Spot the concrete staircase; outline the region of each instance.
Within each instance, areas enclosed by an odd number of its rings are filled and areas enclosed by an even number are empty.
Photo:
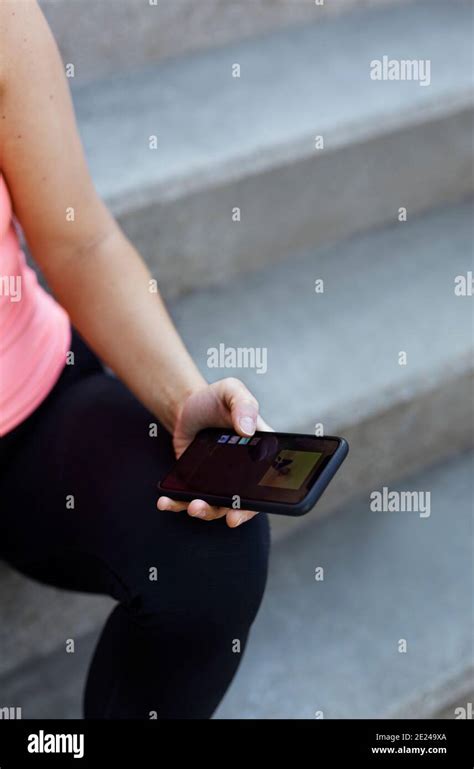
[[[473,701],[474,683],[472,645],[472,536],[473,453],[459,455],[391,488],[431,490],[431,515],[425,519],[408,512],[371,513],[366,495],[359,497],[324,520],[314,522],[304,531],[297,531],[274,545],[267,592],[237,677],[216,714],[216,718],[326,718],[455,717],[455,709]],[[0,679],[1,700],[23,708],[23,718],[81,717],[81,694],[85,672],[99,632],[95,630],[78,638],[74,655],[63,649],[30,661]],[[324,568],[324,580],[315,581],[315,568]]]
[[[472,536],[473,458],[470,454],[406,479],[397,489],[430,489],[432,502],[430,517],[423,519],[413,512],[370,512],[365,496],[312,528],[313,536],[299,531],[275,548],[270,586],[239,674],[219,710],[218,718],[351,718],[430,717],[456,701],[465,703],[474,689],[472,634]],[[315,567],[324,567],[324,581],[315,581]]]
[[[151,266],[166,297],[225,282],[241,272],[280,261],[299,250],[316,247],[395,220],[401,206],[411,215],[465,196],[472,187],[471,156],[472,100],[470,5],[426,2],[349,14],[336,21],[298,27],[196,56],[173,59],[143,72],[124,74],[74,89],[74,99],[88,158],[98,189]],[[428,88],[408,81],[375,82],[369,78],[369,63],[389,51],[391,57],[431,59],[432,82]],[[241,78],[232,78],[233,62],[241,65]],[[325,149],[315,149],[316,137],[322,137]],[[233,209],[239,208],[241,221],[232,221]],[[150,149],[149,137],[156,137],[156,149]]]
[[[472,589],[469,579],[472,491],[469,451],[473,443],[470,400],[472,384],[472,297],[454,295],[454,279],[472,269],[472,98],[471,7],[468,3],[421,2],[360,9],[328,19],[314,16],[314,4],[276,3],[277,13],[271,20],[262,1],[246,6],[266,21],[254,27],[263,37],[249,38],[249,19],[217,38],[177,35],[176,20],[190,3],[161,5],[161,26],[138,20],[138,4],[128,0],[109,8],[110,36],[131,12],[144,47],[126,60],[104,43],[72,89],[81,131],[96,184],[125,229],[148,260],[186,342],[210,380],[232,374],[243,377],[259,398],[265,418],[278,429],[313,432],[316,423],[347,437],[353,449],[339,476],[311,514],[296,521],[273,517],[275,547],[267,597],[239,677],[219,711],[219,717],[324,717],[429,716],[472,692]],[[113,602],[101,597],[73,596],[35,584],[5,569],[0,575],[0,703],[23,706],[25,717],[78,715],[78,690],[97,631]],[[432,491],[433,512],[426,521],[413,513],[370,513],[369,492],[392,486]],[[383,57],[431,59],[432,83],[426,88],[415,82],[373,82],[369,76],[370,60]],[[206,369],[207,349],[219,345],[268,348],[268,373]],[[77,3],[44,4],[68,62],[74,54],[64,20],[76,17]],[[165,37],[166,25],[176,33],[161,55],[148,41]],[[215,1],[216,24],[228,29],[228,5]],[[78,638],[76,655],[64,654],[64,638]],[[186,29],[206,28],[197,10]],[[325,582],[314,582],[314,568],[325,566]],[[398,639],[407,638],[407,654],[397,653]],[[241,64],[241,78],[232,78],[233,63]],[[316,279],[324,280],[324,293],[314,293]],[[231,221],[234,207],[241,208],[241,221]],[[397,219],[400,207],[407,208],[407,222]],[[324,149],[315,149],[315,136],[323,136]],[[407,365],[398,365],[400,351],[407,352]],[[157,136],[157,150],[149,149],[149,136]]]
[[[338,245],[295,256],[285,262],[235,279],[230,287],[218,290],[206,289],[179,300],[171,306],[173,316],[194,357],[205,370],[208,348],[224,343],[229,347],[266,346],[269,370],[263,375],[249,369],[240,372],[259,400],[265,417],[275,429],[314,432],[315,424],[322,423],[327,434],[344,434],[353,448],[338,479],[317,506],[319,516],[337,507],[358,492],[374,489],[380,482],[389,483],[452,453],[472,446],[472,425],[469,418],[473,352],[472,302],[454,294],[454,277],[472,268],[472,207],[469,202],[434,211],[416,219],[360,235]],[[295,520],[284,517],[275,520],[275,536],[308,523],[305,517]],[[218,379],[233,372],[226,369],[208,369],[208,379]],[[324,280],[324,294],[314,294],[314,279]],[[398,365],[398,352],[407,352],[407,366]]]
[[[298,24],[319,22],[354,8],[370,6],[382,6],[393,1],[401,4],[407,0],[294,0],[207,0],[203,3],[192,0],[86,0],[86,7],[83,0],[40,0],[40,4],[53,30],[65,63],[75,63],[77,81],[86,82],[121,71],[137,70],[171,57],[222,46]]]

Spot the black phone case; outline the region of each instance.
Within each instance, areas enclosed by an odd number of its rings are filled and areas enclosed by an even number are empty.
[[[307,513],[314,507],[348,454],[349,446],[345,439],[335,436],[322,436],[327,439],[337,440],[339,445],[314,485],[303,500],[297,504],[272,502],[259,502],[241,497],[241,509],[291,516],[301,516]],[[232,498],[215,495],[190,492],[172,491],[162,488],[161,482],[157,482],[158,490],[164,495],[174,500],[191,501],[197,497],[214,506],[222,506],[232,508]],[[304,435],[293,433],[278,433],[284,435]]]

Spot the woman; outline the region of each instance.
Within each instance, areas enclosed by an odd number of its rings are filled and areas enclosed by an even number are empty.
[[[202,427],[231,426],[242,436],[267,427],[258,413],[258,403],[240,380],[230,378],[208,385],[191,360],[159,297],[148,290],[150,276],[145,265],[97,195],[86,166],[60,57],[46,22],[36,2],[0,3],[0,437],[2,460],[0,475],[0,556],[23,573],[45,583],[72,590],[108,594],[118,601],[102,632],[89,669],[84,696],[84,716],[88,718],[210,718],[236,671],[264,591],[269,542],[267,517],[247,511],[212,508],[198,498],[187,505],[156,497],[156,483]],[[13,212],[23,230],[30,249],[56,297],[45,294],[25,262],[12,221]],[[102,361],[118,376],[105,372]]]

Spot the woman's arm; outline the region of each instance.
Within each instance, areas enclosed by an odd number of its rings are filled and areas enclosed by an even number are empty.
[[[0,14],[0,34],[2,57],[0,63],[0,167],[11,193],[15,212],[21,224],[31,251],[59,302],[66,308],[74,325],[97,353],[169,430],[173,430],[179,408],[186,396],[205,384],[172,323],[159,295],[149,291],[150,273],[95,191],[86,163],[76,125],[67,82],[57,47],[37,2],[2,2]],[[74,210],[74,221],[68,221],[67,209]]]
[[[258,403],[242,382],[234,378],[223,379],[210,385],[202,377],[183,344],[159,296],[149,291],[150,273],[95,191],[87,166],[77,129],[71,100],[60,56],[49,28],[35,0],[10,1],[0,0],[0,170],[4,175],[12,197],[15,213],[22,227],[32,254],[42,270],[54,294],[70,315],[72,322],[90,345],[139,399],[172,434],[175,451],[178,457],[201,428],[208,426],[231,426],[242,435],[251,435],[257,429],[270,429],[258,413]],[[162,496],[158,502],[160,509],[177,510],[187,509],[189,514],[209,521],[226,515],[228,526],[236,526],[254,516],[254,512],[212,507],[201,500],[178,504]],[[73,222],[67,214],[72,209],[74,213]]]

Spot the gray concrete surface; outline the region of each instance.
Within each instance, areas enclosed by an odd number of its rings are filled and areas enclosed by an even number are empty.
[[[66,639],[76,639],[96,629],[108,614],[114,604],[111,598],[75,593],[56,589],[29,579],[10,569],[4,562],[0,562],[0,676],[5,675],[10,671],[24,665],[31,659],[40,659],[59,647],[66,648]]]
[[[208,380],[234,375],[243,379],[259,399],[263,415],[275,429],[314,433],[315,423],[323,423],[326,434],[345,434],[353,448],[341,472],[314,511],[322,515],[360,491],[400,477],[439,458],[472,446],[473,435],[468,404],[471,400],[473,364],[472,301],[454,294],[454,276],[472,270],[472,206],[470,202],[350,239],[345,243],[290,259],[283,264],[244,276],[222,291],[204,291],[174,303],[170,310],[187,344]],[[222,344],[231,348],[255,346],[267,349],[268,371],[264,375],[250,369],[207,368],[207,350]],[[287,531],[288,518],[280,518],[275,527],[279,534]],[[314,293],[314,280],[324,279],[324,294]],[[407,366],[398,365],[398,351],[407,351]],[[299,521],[306,526],[307,516]]]
[[[393,481],[432,462],[472,446],[473,436],[470,407],[472,395],[472,298],[454,296],[454,277],[472,268],[472,214],[469,202],[353,239],[344,244],[293,258],[288,262],[242,278],[225,291],[195,294],[172,305],[172,313],[191,351],[209,380],[234,374],[245,380],[260,400],[263,414],[276,429],[313,432],[315,423],[323,422],[326,434],[342,434],[348,438],[352,450],[341,471],[312,513],[295,521],[282,516],[274,520],[274,535],[276,539],[329,513],[356,494]],[[0,578],[0,669],[5,672],[40,654],[46,654],[66,639],[95,628],[111,604],[101,599],[58,592],[6,574]],[[227,346],[259,345],[268,349],[268,373],[260,375],[248,369],[206,369],[207,349],[223,343]],[[324,278],[325,294],[314,294],[314,279]],[[398,366],[399,350],[408,352],[408,366]]]
[[[355,494],[392,482],[424,466],[473,446],[470,404],[472,391],[472,299],[453,296],[454,276],[473,268],[469,205],[444,206],[417,220],[413,214],[441,202],[459,199],[473,187],[471,161],[472,98],[469,91],[472,69],[469,4],[419,3],[414,7],[363,12],[305,29],[296,28],[251,42],[176,61],[124,78],[113,68],[115,78],[74,90],[86,146],[97,185],[154,268],[166,297],[220,283],[221,289],[201,292],[172,303],[171,310],[192,351],[202,365],[207,347],[219,344],[268,347],[270,372],[262,377],[243,370],[206,370],[214,378],[235,373],[247,381],[260,398],[265,416],[278,428],[313,431],[315,421],[324,423],[326,432],[343,432],[353,449],[343,470],[312,515],[299,521],[275,520],[277,585],[301,587],[301,597],[286,602],[310,614],[309,590],[302,573],[314,541],[310,529],[328,549],[310,552],[344,557],[363,588],[351,584],[341,616],[330,613],[333,598],[344,599],[349,570],[330,585],[321,606],[330,619],[301,633],[306,645],[338,639],[317,662],[310,654],[307,676],[296,666],[294,681],[282,649],[267,661],[263,654],[256,672],[264,697],[250,697],[249,678],[231,696],[221,713],[258,713],[259,702],[271,714],[307,712],[319,708],[311,691],[326,663],[327,676],[321,680],[326,713],[432,713],[473,689],[466,660],[466,615],[460,615],[467,594],[461,573],[467,555],[446,515],[398,527],[391,518],[374,521],[361,507],[318,523],[315,518],[333,511]],[[0,694],[23,702],[27,716],[78,713],[79,684],[99,625],[113,604],[107,599],[75,595],[37,585],[2,568],[0,573]],[[421,89],[416,83],[375,83],[368,78],[368,61],[389,51],[392,57],[431,57],[433,85]],[[439,472],[438,498],[447,502],[466,490],[466,467]],[[403,624],[404,599],[416,655],[397,655],[394,662],[389,632]],[[268,644],[278,630],[277,599],[270,596],[265,623],[255,634]],[[389,222],[392,226],[352,238],[336,246],[313,247]],[[301,615],[288,624],[288,644],[302,657],[292,627],[303,630]],[[370,647],[371,616],[378,634],[374,639],[379,653],[363,656]],[[324,134],[326,147],[323,154],[315,154],[314,134]],[[283,568],[304,543],[294,574]],[[77,654],[64,653],[65,638],[77,638]],[[230,63],[240,61],[243,77],[230,80]],[[233,206],[242,205],[242,223],[230,223]],[[407,206],[409,222],[395,223],[399,206]],[[150,155],[147,136],[156,133],[158,151]],[[314,295],[316,277],[325,279],[325,294]],[[408,366],[399,367],[397,352],[408,351]],[[382,575],[382,584],[368,584],[368,573]],[[279,264],[298,249],[312,250]],[[393,603],[380,603],[387,587]],[[436,629],[434,587],[439,597]],[[364,554],[361,565],[351,549]]]
[[[317,710],[322,710],[325,718],[455,717],[455,708],[472,700],[472,584],[470,574],[472,554],[472,455],[464,455],[403,482],[399,488],[430,489],[433,501],[431,518],[421,519],[412,513],[370,513],[366,497],[349,505],[330,518],[313,523],[310,530],[294,534],[274,547],[266,596],[238,675],[217,714],[217,718],[314,718]],[[97,632],[78,638],[74,655],[62,650],[23,665],[21,669],[0,678],[1,703],[23,708],[23,718],[80,718],[83,681],[97,636]],[[314,581],[315,566],[325,567],[325,581]],[[407,638],[407,654],[398,653],[398,639]]]
[[[167,57],[183,55],[192,51],[225,45],[237,40],[263,34],[286,25],[317,22],[335,14],[370,5],[385,5],[389,0],[330,0],[318,5],[312,0],[225,0],[39,0],[48,19],[60,48],[65,63],[75,63],[77,78],[83,81],[142,67]],[[398,4],[403,0],[392,0]]]
[[[451,703],[436,714],[436,718],[447,719],[455,719],[466,718],[472,721],[472,715],[474,703],[474,689],[470,692],[466,692],[465,696]],[[464,713],[462,716],[460,710],[463,709]]]
[[[422,2],[388,9],[363,11],[316,25],[294,28],[254,41],[192,57],[175,59],[134,75],[119,76],[73,90],[79,124],[96,184],[134,243],[146,257],[167,297],[230,279],[237,273],[280,260],[296,250],[317,246],[392,220],[402,205],[411,214],[466,195],[472,188],[472,97],[471,8],[465,3]],[[430,58],[433,79],[429,88],[409,81],[371,81],[369,74],[370,61],[387,53],[396,58]],[[241,64],[241,78],[231,78],[232,63]],[[324,150],[314,148],[315,135],[324,136]],[[234,207],[241,208],[241,222],[231,221]],[[157,149],[149,149],[149,136],[157,136]]]
[[[398,488],[431,490],[431,517],[422,519],[414,512],[371,512],[366,498],[318,524],[309,531],[297,533],[275,548],[268,592],[239,674],[219,710],[219,718],[313,718],[318,710],[327,718],[429,717],[454,701],[468,696],[474,687],[472,562],[473,454],[469,454],[404,481]],[[324,567],[324,580],[316,582],[313,573],[318,566]],[[407,653],[398,652],[399,639],[407,639]]]
[[[0,701],[2,706],[21,707],[22,719],[43,718],[82,718],[82,697],[87,670],[99,634],[98,625],[96,629],[76,638],[75,653],[66,653],[64,646],[55,649],[43,656],[38,657],[32,656],[18,668],[5,675],[0,677]]]

